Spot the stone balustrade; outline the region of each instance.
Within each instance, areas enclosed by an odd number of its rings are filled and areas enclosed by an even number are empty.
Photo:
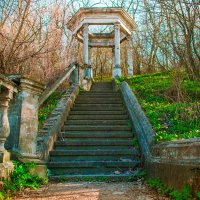
[[[9,79],[2,75],[0,75],[0,163],[2,163],[6,162],[10,160],[10,156],[9,152],[5,149],[5,143],[10,133],[10,127],[8,117],[8,109],[10,100],[13,98],[13,93],[16,92],[17,92],[17,90],[14,83],[9,80]]]

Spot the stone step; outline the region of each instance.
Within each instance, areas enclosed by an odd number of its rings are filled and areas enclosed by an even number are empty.
[[[93,107],[95,106],[91,107],[78,107],[74,106],[76,107],[72,108],[72,111],[123,111],[125,110],[124,107],[105,107],[107,106],[101,107]]]
[[[73,161],[118,161],[125,160],[125,161],[134,159],[134,155],[100,155],[94,156],[96,155],[91,156],[87,155],[69,156],[71,155],[60,155],[56,154],[58,155],[50,155],[49,163],[50,162],[56,162]]]
[[[113,110],[109,111],[89,111],[85,110],[83,111],[72,111],[71,110],[70,115],[123,115],[128,113],[124,110],[122,111],[111,111]]]
[[[113,139],[106,139],[108,140],[102,139],[68,139],[64,141],[56,141],[55,144],[55,148],[60,147],[60,148],[68,146],[70,147],[73,146],[78,146],[76,147],[83,146],[89,146],[98,148],[102,146],[106,148],[108,147],[106,146],[113,146],[111,147],[117,146],[119,149],[119,146],[126,146],[124,147],[132,146],[132,139],[123,139],[119,140]]]
[[[95,95],[119,95],[119,93],[114,91],[91,91],[87,92],[83,91],[85,92],[80,92],[79,96],[80,95],[84,95],[82,94],[86,95],[84,94]]]
[[[108,85],[112,86],[112,82],[108,81],[104,81],[106,82],[95,82],[94,81],[93,86],[101,86],[103,85],[110,86]]]
[[[101,94],[103,93],[97,94],[93,94],[87,93],[89,94],[85,93],[87,94],[83,93],[85,94],[78,94],[80,95],[78,97],[82,98],[82,97],[97,98],[110,98],[121,97],[118,93],[114,94]]]
[[[50,155],[57,156],[55,155],[62,156],[103,156],[110,155],[114,156],[121,155],[119,156],[130,155],[136,154],[139,153],[132,148],[130,151],[130,149],[124,150],[106,150],[107,149],[103,150],[55,150],[50,152]]]
[[[85,103],[76,104],[76,101],[74,107],[74,108],[81,107],[85,107],[83,108],[87,107],[91,108],[89,107],[100,108],[120,108],[124,107],[122,103],[114,104],[99,103],[94,105],[95,104]]]
[[[47,165],[50,170],[51,173],[55,175],[74,174],[79,174],[83,175],[88,174],[114,174],[116,170],[117,171],[129,171],[129,170],[134,168],[139,165],[140,165],[141,161],[139,160],[133,160],[129,162],[119,161],[75,161],[55,162],[49,162]]]
[[[107,104],[121,104],[124,102],[120,99],[94,99],[96,100],[90,99],[77,99],[76,102],[76,104],[84,103],[95,104],[99,104],[97,103],[104,104],[102,103]]]
[[[135,150],[132,148],[133,149],[129,149],[107,150],[55,150],[50,152],[50,162],[54,162],[73,161],[124,161],[129,162],[133,159],[139,156],[139,152]]]
[[[132,147],[131,145],[129,146],[87,146],[81,145],[79,146],[54,146],[54,150],[91,150],[89,151],[96,150],[120,150],[118,149],[125,150],[130,149],[131,151]]]
[[[141,166],[141,160],[139,148],[133,148],[133,134],[129,117],[123,103],[120,93],[113,91],[111,82],[107,82],[105,83],[94,83],[92,86],[91,91],[87,92],[80,92],[70,113],[66,120],[61,132],[58,136],[58,138],[54,145],[54,149],[50,153],[48,167],[52,178],[54,179],[62,177],[66,177],[66,180],[89,177],[93,178],[97,178],[101,176],[112,179],[116,179],[121,180],[128,177],[135,177],[131,173],[131,169],[135,169],[135,167]],[[121,174],[116,176],[115,171],[120,171]],[[46,131],[39,133],[44,136],[47,132]],[[52,127],[53,120],[51,124],[47,124],[47,128],[51,125]]]
[[[137,173],[132,173],[129,171],[126,172],[122,174],[89,174],[83,175],[79,174],[71,175],[66,174],[64,175],[53,175],[48,178],[52,181],[60,182],[60,181],[79,182],[83,181],[88,182],[96,181],[101,182],[116,182],[133,181],[137,181],[138,179]]]
[[[59,139],[66,138],[97,138],[104,138],[106,140],[108,138],[113,138],[111,139],[118,138],[131,138],[133,137],[133,133],[129,131],[98,131],[69,131],[65,132],[61,132],[60,136],[59,134]]]
[[[77,119],[82,120],[91,120],[89,119],[96,120],[119,120],[128,119],[128,115],[69,115],[68,118],[70,120],[75,120],[73,119],[79,120]]]
[[[67,120],[65,123],[65,125],[100,125],[98,124],[107,125],[128,125],[131,123],[127,120]]]
[[[93,88],[92,87],[91,92],[103,92],[104,93],[109,92],[109,93],[113,91],[113,89],[97,88]]]
[[[96,97],[92,96],[94,97],[83,96],[79,96],[76,100],[77,101],[81,100],[86,101],[91,101],[89,100],[96,101],[103,100],[112,101],[113,100],[122,101],[120,97],[119,96],[115,97],[99,97],[101,96],[98,97],[94,96]]]
[[[97,85],[93,85],[91,88],[91,90],[101,90],[99,89],[106,90],[113,90],[112,86],[110,85],[103,85],[101,86]]]
[[[66,125],[61,129],[64,131],[131,131],[131,127],[120,125],[116,126],[112,126],[106,125],[108,126],[102,125],[98,125],[94,126],[88,125]]]

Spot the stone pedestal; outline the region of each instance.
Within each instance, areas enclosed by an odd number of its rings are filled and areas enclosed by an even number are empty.
[[[37,140],[38,126],[38,101],[39,97],[44,90],[44,85],[40,83],[22,76],[20,80],[20,91],[19,96],[21,101],[20,106],[21,104],[20,123],[19,135],[18,152],[18,156],[20,160],[24,161],[28,160],[29,161],[33,161],[38,158],[38,156],[36,152],[37,143],[36,138]]]
[[[85,79],[89,80],[93,78],[92,75],[92,69],[90,65],[88,65],[86,69],[85,78]]]

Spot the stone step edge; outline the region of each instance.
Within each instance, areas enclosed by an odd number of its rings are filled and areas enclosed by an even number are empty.
[[[108,155],[111,156],[128,155],[133,155],[139,152],[136,151],[138,150],[132,149],[123,150],[125,149],[121,150],[54,150],[50,152],[50,155],[53,156],[104,156]]]
[[[57,182],[66,181],[81,182],[85,181],[86,182],[123,182],[131,182],[139,180],[138,173],[131,173],[129,174],[118,174],[120,175],[114,174],[100,174],[76,175],[51,175],[51,174],[48,176],[49,180]]]
[[[101,168],[116,168],[114,167],[126,168],[130,166],[135,166],[141,163],[141,160],[139,159],[133,159],[130,161],[95,161],[88,160],[80,161],[63,161],[65,162],[58,161],[48,162],[47,165],[48,168],[96,168],[96,166],[101,166]]]

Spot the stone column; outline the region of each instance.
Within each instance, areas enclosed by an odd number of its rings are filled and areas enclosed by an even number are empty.
[[[9,88],[4,87],[0,87],[0,163],[2,163],[6,162],[10,160],[10,153],[6,150],[4,146],[7,138],[9,136],[10,132],[10,128],[8,118],[8,111],[9,103],[13,96],[13,91],[8,89]]]
[[[83,37],[84,43],[84,50],[83,54],[84,60],[84,65],[87,65],[85,66],[89,65],[89,28],[88,24],[85,24],[83,30],[83,35],[84,39]]]
[[[112,75],[114,79],[114,75],[115,63],[115,47],[113,47],[112,50],[112,59],[113,65],[112,70],[113,68]]]
[[[121,73],[120,58],[120,23],[119,25],[118,23],[114,25],[115,31],[115,40],[114,38],[115,44],[115,66],[113,72],[113,78],[121,77]]]
[[[74,83],[78,85],[79,83],[79,69],[77,65],[74,71]]]
[[[73,38],[72,51],[73,54],[72,57],[73,55],[72,62],[77,62],[77,39],[75,35],[73,35]]]
[[[83,30],[83,35],[84,39],[83,37],[84,43],[84,50],[83,54],[84,60],[84,66],[86,67],[85,72],[85,78],[87,79],[91,79],[92,77],[91,67],[89,61],[89,25],[87,24],[85,24]]]
[[[133,57],[132,53],[133,55],[132,46],[132,36],[130,36],[126,39],[128,39],[127,47],[127,51],[128,63],[128,75],[129,77],[133,76]]]
[[[18,150],[18,158],[24,162],[37,160],[38,156],[36,151],[37,145],[38,121],[38,101],[39,97],[44,90],[44,85],[38,82],[33,80],[26,77],[22,77],[20,80],[20,85],[19,87],[21,92],[19,93],[21,101],[19,106],[21,106],[20,121],[19,137]]]

